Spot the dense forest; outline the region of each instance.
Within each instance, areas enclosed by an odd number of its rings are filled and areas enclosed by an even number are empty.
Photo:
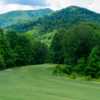
[[[64,10],[54,12],[49,9],[43,10],[43,12],[39,11],[38,12],[38,13],[30,13],[31,17],[35,17],[38,16],[38,18],[28,21],[29,17],[28,15],[28,19],[26,16],[26,22],[22,23],[24,21],[22,21],[18,23],[13,23],[10,25],[5,26],[5,24],[2,24],[3,23],[2,19],[4,20],[2,16],[1,19],[0,23],[3,25],[0,30],[0,68],[1,70],[7,68],[26,65],[38,64],[49,63],[58,64],[62,64],[65,66],[62,68],[57,67],[55,70],[59,70],[67,74],[77,73],[77,74],[85,76],[90,76],[93,78],[100,78],[100,22],[100,15],[86,9],[77,7],[68,7],[70,8],[62,9]],[[17,15],[16,13],[14,16]],[[2,15],[5,16],[7,15]],[[23,17],[22,15],[21,18]]]
[[[66,28],[59,30],[55,35],[51,44],[51,46],[50,48],[52,52],[52,59],[53,63],[63,64],[67,64],[64,69],[62,69],[63,72],[69,74],[73,73],[73,72],[77,73],[81,75],[89,75],[94,78],[96,77],[96,78],[100,76],[100,28],[97,28],[95,24],[85,23],[81,23],[76,26],[74,26],[67,30],[66,29]]]
[[[47,50],[48,52],[47,46],[39,41],[38,41],[31,37],[27,35],[28,36],[24,35],[21,35],[13,31],[6,32],[1,29],[0,30],[0,69],[8,68],[11,67],[24,65],[35,64],[39,64],[44,63],[46,55],[47,55]]]

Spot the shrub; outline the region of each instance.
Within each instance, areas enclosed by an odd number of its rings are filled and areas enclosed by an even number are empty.
[[[100,76],[100,47],[98,46],[97,46],[93,48],[89,56],[88,61],[88,67],[87,65],[86,72],[85,71],[86,75],[89,75],[93,78],[99,78]]]
[[[70,76],[71,79],[76,79],[77,77],[77,73],[73,72]]]
[[[57,64],[53,72],[53,74],[58,75],[56,74],[62,75],[60,74],[65,74],[63,73],[65,69],[64,65]]]

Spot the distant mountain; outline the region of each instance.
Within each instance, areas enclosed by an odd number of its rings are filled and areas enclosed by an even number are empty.
[[[70,7],[63,9],[59,11],[54,12],[52,15],[48,16],[45,17],[40,19],[35,22],[33,22],[33,26],[37,27],[36,26],[40,29],[40,31],[44,33],[49,32],[51,32],[53,30],[65,27],[69,27],[76,24],[77,26],[77,23],[83,22],[87,22],[100,24],[100,14],[98,14],[87,9],[74,6],[70,6]]]
[[[2,17],[6,20],[10,22],[9,23],[12,25],[9,25],[8,29],[13,29],[17,31],[18,32],[24,32],[32,30],[32,32],[35,28],[35,30],[39,30],[35,33],[39,32],[37,33],[42,34],[49,32],[52,32],[54,30],[65,27],[69,27],[78,23],[83,22],[91,22],[100,24],[100,14],[94,12],[87,9],[75,6],[70,6],[70,7],[63,9],[59,11],[56,11],[54,12],[49,9],[42,10],[33,12],[29,11],[25,12],[18,12],[20,13],[22,14],[16,14],[17,12],[13,12],[8,14],[11,17],[8,17],[10,19],[6,19],[8,18],[6,17]],[[6,24],[7,26],[7,22],[0,20],[1,22],[2,23]],[[7,16],[7,14],[5,15],[6,16]],[[13,24],[11,24],[12,22]],[[0,24],[2,25],[4,24]]]
[[[6,27],[11,26],[16,24],[17,25],[29,23],[37,20],[37,19],[50,14],[53,12],[52,10],[47,8],[47,9],[34,10],[26,11],[15,11],[3,14],[0,15],[0,27],[4,27],[2,28]]]

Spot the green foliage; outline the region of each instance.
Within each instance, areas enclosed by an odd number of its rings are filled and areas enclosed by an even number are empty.
[[[1,69],[3,68],[7,68],[15,66],[27,65],[34,64],[41,64],[46,62],[50,63],[51,62],[57,64],[66,64],[66,66],[62,68],[63,67],[58,67],[56,68],[59,73],[60,69],[62,72],[75,76],[71,74],[73,73],[77,73],[81,75],[87,75],[92,77],[96,77],[100,76],[100,68],[99,70],[100,65],[99,48],[96,46],[100,46],[100,15],[86,9],[73,6],[72,6],[65,9],[51,13],[53,12],[49,9],[34,11],[23,11],[9,12],[11,13],[3,14],[0,18],[0,23],[1,27],[5,28],[7,30],[0,30],[0,64]]]
[[[100,48],[96,49],[92,49],[94,48],[98,45],[99,47],[100,43],[100,29],[95,25],[97,24],[89,23],[81,23],[76,26],[76,25],[72,27],[67,30],[66,29],[66,28],[61,29],[56,33],[54,37],[51,45],[52,57],[52,62],[54,63],[67,64],[63,72],[69,74],[74,73],[74,72],[79,74],[82,75],[88,75],[95,78],[96,77],[100,77],[100,58],[99,54]]]
[[[43,43],[37,41],[35,42],[34,42],[33,46],[32,50],[33,48],[32,56],[33,54],[33,63],[36,64],[41,64],[46,62],[48,51],[47,46]]]
[[[82,57],[83,57],[87,58],[92,49],[95,45],[99,44],[100,35],[98,35],[95,31],[95,30],[91,25],[85,24],[81,23],[83,24],[77,24],[79,25],[72,27],[74,28],[68,29],[70,30],[66,32],[64,38],[64,45],[65,45],[64,47],[66,52],[64,53],[65,55],[65,63],[70,64],[76,64],[79,58],[80,59]]]
[[[97,46],[93,48],[90,54],[88,60],[89,58],[88,63],[88,65],[86,69],[86,75],[90,75],[91,77],[96,78],[100,77],[100,46]]]
[[[69,75],[71,74],[73,69],[72,66],[73,65],[65,65],[63,72]]]
[[[4,69],[5,67],[5,63],[4,59],[2,55],[0,55],[0,70]]]
[[[13,52],[11,48],[10,47],[9,41],[8,40],[3,30],[0,30],[0,52],[1,58],[3,58],[2,62],[3,61],[5,63],[6,67],[14,66],[14,62],[13,59],[14,61],[13,57],[13,53],[11,52]]]
[[[34,64],[38,64],[45,63],[48,51],[47,46],[43,43],[42,43],[39,41],[34,40],[32,37],[31,35],[31,37],[26,34],[25,35],[17,33],[13,31],[3,31],[1,28],[0,33],[0,66],[1,64],[0,69],[2,69],[16,66],[27,65]]]
[[[41,10],[37,10],[31,11],[33,10],[27,11],[14,11],[10,12],[0,15],[0,26],[3,28],[10,26],[9,29],[13,29],[12,28],[19,32],[20,31],[24,31],[30,29],[32,29],[32,27],[29,28],[28,26],[29,22],[31,25],[32,23],[33,22],[44,16],[46,16],[52,13],[53,11],[50,9],[39,9]]]
[[[63,41],[62,41],[64,37],[62,36],[64,36],[64,32],[60,31],[61,32],[57,32],[54,37],[51,43],[51,48],[50,46],[51,54],[51,58],[53,63],[59,64],[63,64],[64,62],[64,54],[63,50],[64,52],[63,47]]]
[[[71,79],[76,79],[77,77],[77,75],[74,71],[70,76]]]
[[[60,64],[57,64],[55,67],[54,71],[53,69],[53,74],[56,75],[62,75],[64,70],[65,70],[65,66]]]
[[[84,58],[80,58],[77,63],[73,70],[74,71],[81,75],[84,75],[84,73],[86,69],[87,66],[85,58],[83,57]]]
[[[18,35],[18,34],[12,31],[11,31],[7,33],[7,37],[9,41],[12,51],[13,49],[14,54],[15,58],[14,56],[15,61],[15,65],[18,65],[16,66],[21,65],[25,65],[30,63],[31,61],[30,62],[31,57],[32,53],[31,55],[32,47],[30,41],[28,38],[22,35]]]
[[[29,25],[37,28],[39,32],[40,35],[47,34],[55,30],[57,30],[61,28],[66,27],[67,30],[68,28],[74,26],[72,25],[77,25],[79,23],[83,21],[83,22],[87,22],[87,21],[95,23],[99,23],[100,21],[100,15],[86,9],[78,7],[74,7],[72,6],[67,8],[66,8],[59,11],[53,12],[50,16],[46,16],[37,20],[38,21],[33,22],[33,24],[30,23]],[[27,25],[26,26],[27,28]]]
[[[87,76],[84,78],[88,81],[91,81],[92,79],[91,75]]]

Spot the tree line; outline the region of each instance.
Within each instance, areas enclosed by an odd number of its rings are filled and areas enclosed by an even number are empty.
[[[92,23],[84,23],[82,22],[69,28],[64,27],[60,29],[57,30],[56,34],[55,34],[49,48],[45,43],[43,43],[35,38],[34,37],[33,35],[21,33],[19,34],[12,30],[7,31],[0,29],[0,69],[2,69],[19,66],[37,64],[49,63],[58,64],[64,64],[66,65],[63,69],[62,71],[67,74],[77,73],[77,74],[89,76],[96,78],[100,77],[100,29],[99,25]]]
[[[54,37],[54,38],[51,44],[52,58],[53,63],[62,64],[66,64],[65,68],[63,68],[62,72],[69,74],[76,73],[82,75],[90,76],[94,78],[96,78],[100,77],[100,29],[99,25],[98,25],[91,23],[81,23],[74,26],[67,30],[64,28],[59,30]]]
[[[27,35],[20,34],[13,31],[5,31],[1,29],[0,30],[0,69],[3,69],[12,67],[25,65],[36,64],[40,64],[44,63],[47,55],[47,50],[48,52],[47,46],[39,41],[35,40],[34,38]]]

